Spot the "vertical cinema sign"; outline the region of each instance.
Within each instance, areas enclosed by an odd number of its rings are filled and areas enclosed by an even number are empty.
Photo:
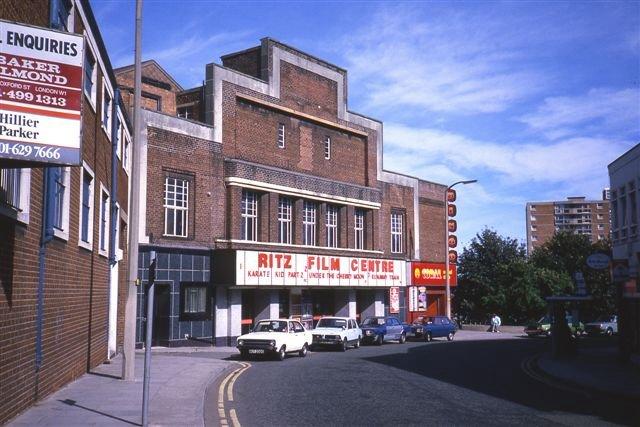
[[[0,21],[0,157],[39,163],[79,165],[81,161],[81,112],[84,50],[84,40],[82,36]]]

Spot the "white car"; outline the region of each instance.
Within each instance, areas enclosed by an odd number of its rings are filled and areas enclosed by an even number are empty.
[[[336,347],[345,352],[350,344],[357,348],[360,346],[360,342],[362,338],[362,331],[355,320],[347,317],[322,317],[318,322],[315,329],[312,332],[313,337],[312,344],[312,348],[323,346],[329,346]]]
[[[258,321],[251,332],[237,338],[237,346],[243,359],[245,359],[252,355],[260,355],[271,354],[276,356],[280,360],[284,360],[286,353],[297,352],[300,357],[305,357],[312,339],[311,335],[299,321],[287,319],[268,319]]]

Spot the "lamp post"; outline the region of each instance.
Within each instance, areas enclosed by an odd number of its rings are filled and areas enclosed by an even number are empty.
[[[444,242],[445,250],[445,270],[446,284],[445,288],[446,298],[446,316],[451,319],[451,296],[450,292],[449,255],[449,246],[448,242],[449,238],[448,217],[448,194],[450,189],[459,184],[467,185],[468,184],[476,183],[478,181],[474,179],[475,180],[465,180],[456,182],[448,186],[444,194],[445,220],[445,238]]]

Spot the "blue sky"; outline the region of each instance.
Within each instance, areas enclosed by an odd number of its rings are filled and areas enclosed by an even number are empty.
[[[479,183],[458,188],[459,251],[485,226],[524,242],[526,201],[554,200],[580,195],[599,200],[603,188],[608,186],[607,164],[640,141],[640,2],[595,1],[577,2],[537,1],[472,2],[292,1],[144,1],[143,59],[155,59],[186,88],[202,83],[205,63],[218,62],[221,55],[258,45],[261,37],[269,36],[347,69],[349,86],[349,109],[384,121],[384,168],[447,184],[460,179],[478,179]],[[134,0],[90,0],[115,67],[133,63]]]

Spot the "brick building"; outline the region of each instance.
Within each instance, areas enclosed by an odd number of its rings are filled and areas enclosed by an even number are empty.
[[[539,247],[552,238],[556,232],[567,232],[585,235],[593,242],[604,239],[609,237],[610,229],[610,200],[588,200],[584,197],[568,197],[566,201],[528,202],[526,206],[527,252],[532,253],[535,248]]]
[[[190,339],[227,346],[257,319],[292,315],[306,320],[327,314],[360,317],[397,311],[402,318],[408,317],[406,301],[412,279],[408,261],[444,262],[444,186],[382,169],[382,122],[347,110],[347,71],[267,37],[258,46],[222,57],[222,65],[207,64],[204,86],[162,95],[162,108],[142,111],[146,125],[141,144],[141,195],[140,276],[146,281],[150,250],[158,251],[154,342],[180,346]],[[154,62],[148,62],[146,74],[167,87],[174,80]],[[444,313],[444,287],[432,289],[430,313]],[[138,303],[138,341],[142,341],[144,296],[141,292]],[[127,75],[117,74],[120,85],[127,85]],[[400,298],[390,307],[390,290]],[[143,91],[151,91],[148,79],[143,84]]]
[[[31,405],[114,355],[122,341],[124,302],[126,289],[127,227],[130,126],[119,106],[116,82],[107,54],[88,1],[3,0],[0,15],[1,20],[84,35],[84,70],[81,109],[81,166],[31,167],[5,159],[0,162],[0,310],[0,425]],[[3,114],[10,110],[6,103],[0,105]],[[54,208],[45,211],[45,201]]]

